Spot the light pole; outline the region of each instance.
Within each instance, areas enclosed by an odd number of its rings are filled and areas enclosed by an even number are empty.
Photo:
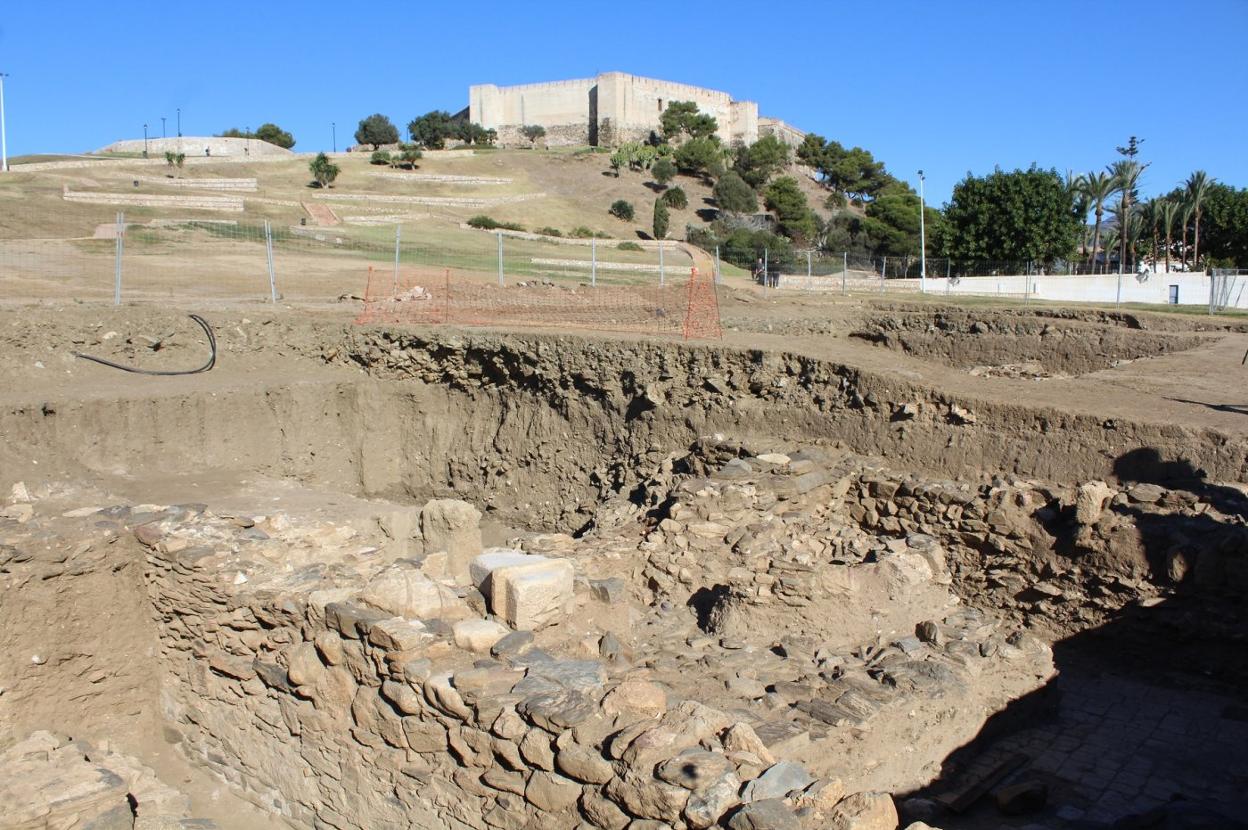
[[[923,170],[919,169],[918,173],[920,185],[920,269],[921,293],[925,293],[926,271],[926,266],[925,255],[926,251],[925,244],[924,190],[925,180]]]
[[[0,172],[8,172],[9,168],[7,157],[7,142],[5,126],[3,88],[4,78],[8,77],[8,73],[0,73]]]
[[[144,123],[143,127],[144,133],[144,147],[143,156],[145,159],[148,158],[148,124]]]
[[[177,110],[177,136],[181,137],[182,135],[180,123],[180,116],[181,112],[179,107]]]
[[[336,123],[331,121],[332,144],[333,152],[336,153]]]
[[[248,126],[246,130],[245,156],[249,156],[249,152],[251,133],[251,128]]]
[[[162,126],[162,139],[166,139],[166,117],[161,116]]]

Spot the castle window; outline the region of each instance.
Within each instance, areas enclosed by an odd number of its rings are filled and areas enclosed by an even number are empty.
[[[661,114],[663,111],[663,101],[660,97],[657,102],[658,106],[658,110]]]

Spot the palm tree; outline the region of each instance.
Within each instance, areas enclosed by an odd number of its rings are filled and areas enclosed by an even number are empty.
[[[1188,231],[1194,211],[1194,207],[1189,193],[1184,191],[1181,196],[1177,207],[1181,229],[1181,262],[1185,271],[1187,269],[1188,253]]]
[[[1159,218],[1165,238],[1165,267],[1166,273],[1170,273],[1170,259],[1172,244],[1172,232],[1180,211],[1179,206],[1174,199],[1164,198],[1160,200],[1159,213]]]
[[[1148,228],[1151,233],[1152,241],[1150,252],[1154,268],[1157,261],[1159,230],[1162,210],[1161,205],[1162,199],[1154,198],[1142,203],[1141,215],[1143,227]]]
[[[1080,177],[1079,182],[1083,192],[1095,213],[1095,221],[1091,254],[1089,261],[1094,266],[1101,240],[1101,226],[1106,203],[1116,190],[1117,186],[1115,179],[1103,172],[1095,172]]]
[[[1186,183],[1186,190],[1192,202],[1194,214],[1194,263],[1199,268],[1199,251],[1200,227],[1202,202],[1207,193],[1210,186],[1213,182],[1204,171],[1199,170],[1190,175]]]
[[[1118,210],[1120,221],[1125,220],[1129,223],[1134,196],[1143,168],[1140,164],[1132,159],[1123,159],[1113,164],[1109,169],[1118,186],[1117,189],[1120,195]],[[1126,251],[1129,234],[1120,233],[1120,255],[1119,266],[1120,272],[1126,261]]]

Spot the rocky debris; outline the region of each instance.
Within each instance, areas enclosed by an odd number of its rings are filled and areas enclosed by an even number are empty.
[[[456,620],[465,618],[471,614],[466,603],[447,587],[431,579],[419,570],[405,563],[397,563],[380,571],[369,581],[359,595],[361,600],[371,606],[385,612],[407,618]]]
[[[33,733],[0,753],[0,802],[5,812],[0,821],[6,828],[37,828],[88,827],[97,830],[172,830],[179,828],[210,830],[217,825],[206,820],[190,820],[188,798],[159,781],[153,771],[128,757],[81,741],[74,741],[43,731]]]
[[[479,522],[482,514],[472,505],[462,501],[449,499],[439,499],[428,502],[421,511],[421,531],[427,553],[445,551],[447,555],[445,575],[456,583],[463,585],[469,584],[470,578],[468,567],[471,560],[483,552]]]
[[[453,638],[456,646],[477,654],[488,654],[500,640],[509,633],[509,629],[505,626],[490,620],[479,620],[473,619],[458,621],[453,627]]]
[[[888,794],[864,792],[851,795],[841,800],[831,812],[826,826],[831,830],[896,830],[899,823],[899,817],[892,798]]]

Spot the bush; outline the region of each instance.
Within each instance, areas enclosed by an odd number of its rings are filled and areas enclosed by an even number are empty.
[[[410,143],[405,143],[400,145],[400,153],[398,157],[398,164],[408,169],[414,169],[418,166],[417,163],[422,157],[422,152],[416,144]]]
[[[378,150],[372,153],[370,159],[370,164],[377,165],[389,165],[392,159],[390,151]]]
[[[562,231],[556,228],[547,226],[539,229],[537,233],[548,236],[559,237],[563,237]]]
[[[543,138],[546,134],[546,129],[540,125],[527,125],[522,127],[521,131],[522,135],[530,141],[530,143],[535,143],[538,139]]]
[[[486,215],[476,215],[467,220],[467,224],[471,227],[479,229],[490,230],[496,230],[500,229],[518,231],[525,231],[524,227],[517,223],[505,222],[501,222]]]
[[[724,148],[714,136],[691,139],[679,147],[674,154],[675,164],[679,171],[691,175],[703,175],[718,176],[722,173]]]
[[[632,221],[635,215],[635,211],[633,206],[630,202],[620,199],[612,203],[609,209],[609,213],[614,216],[625,221]]]
[[[626,251],[642,251],[644,250],[642,246],[635,242],[629,241],[620,242],[616,249]]]
[[[651,166],[651,173],[655,181],[661,185],[665,186],[677,175],[677,168],[670,158],[665,157],[661,157]]]
[[[673,209],[680,210],[685,210],[688,206],[688,199],[684,190],[679,187],[673,187],[663,193],[660,199]]]
[[[667,206],[661,197],[655,201],[652,227],[654,238],[660,240],[665,238],[669,229],[670,215]]]
[[[572,238],[584,239],[595,237],[595,232],[585,226],[579,226],[571,230],[569,234]]]
[[[611,235],[606,232],[602,231],[593,231],[593,237],[599,239],[612,239]]]

